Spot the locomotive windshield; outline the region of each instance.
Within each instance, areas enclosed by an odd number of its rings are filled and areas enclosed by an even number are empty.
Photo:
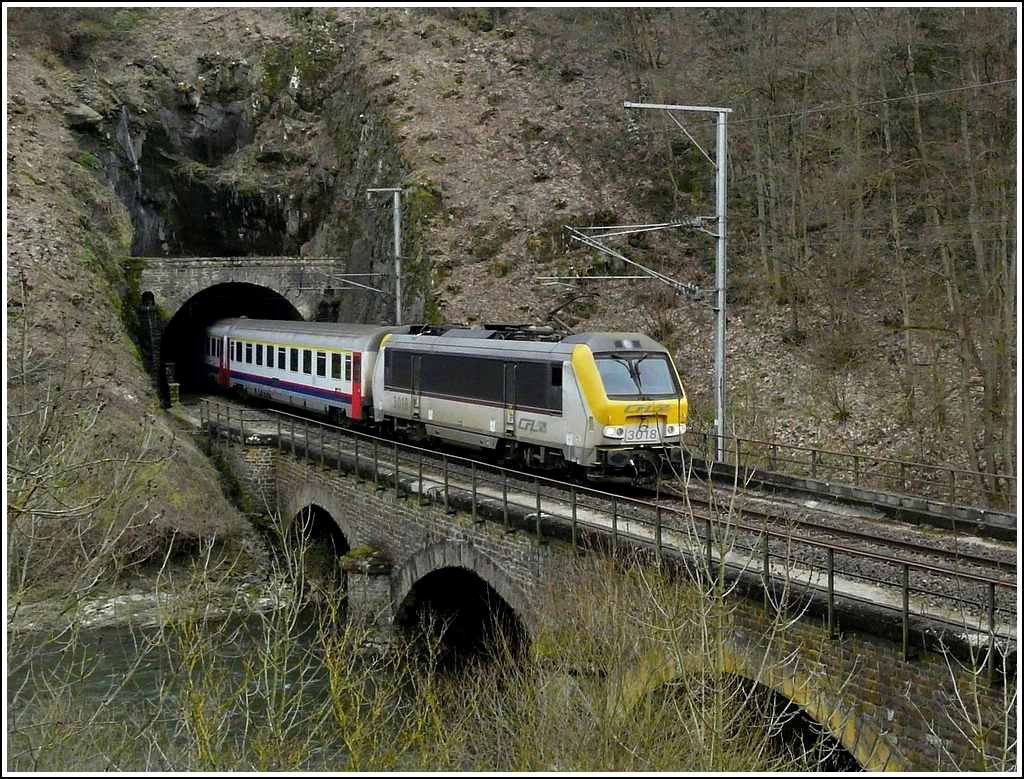
[[[662,354],[631,353],[627,354],[612,353],[612,354],[594,356],[608,398],[615,400],[638,400],[676,397],[680,394],[669,360]]]

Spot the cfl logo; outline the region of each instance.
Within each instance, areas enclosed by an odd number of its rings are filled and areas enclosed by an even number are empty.
[[[518,427],[521,430],[539,434],[543,434],[547,432],[547,422],[545,421],[524,418],[519,420]]]

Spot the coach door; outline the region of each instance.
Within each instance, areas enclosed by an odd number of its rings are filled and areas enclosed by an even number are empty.
[[[230,342],[227,335],[223,335],[217,342],[218,376],[218,382],[221,387],[226,387],[230,386]]]
[[[515,421],[516,395],[515,391],[516,377],[516,364],[511,362],[506,362],[504,365],[504,417],[505,421],[504,426],[506,434],[514,434],[516,419]]]

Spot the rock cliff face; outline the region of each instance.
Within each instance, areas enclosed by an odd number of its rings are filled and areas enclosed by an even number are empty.
[[[298,27],[287,39],[256,38],[247,47],[237,43],[232,56],[200,49],[192,62],[169,63],[160,56],[131,63],[142,72],[138,102],[117,104],[111,92],[99,110],[115,130],[115,142],[100,153],[108,179],[130,214],[133,230],[131,253],[137,256],[328,256],[348,258],[350,273],[391,273],[391,262],[372,263],[371,257],[390,257],[390,231],[378,228],[379,207],[356,195],[384,181],[404,181],[405,174],[394,135],[386,123],[358,121],[374,100],[344,44],[335,39],[336,26],[312,22]],[[352,295],[348,319],[382,319],[392,308],[382,296]],[[423,306],[413,298],[409,305],[419,312]]]

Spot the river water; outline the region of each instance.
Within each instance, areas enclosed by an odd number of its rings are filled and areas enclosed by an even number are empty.
[[[306,608],[299,612],[141,628],[122,626],[94,627],[63,636],[38,635],[8,643],[7,692],[8,768],[12,770],[69,771],[318,770],[335,761],[344,763],[344,744],[322,741],[328,731],[332,682],[351,685],[361,670],[351,665],[344,680],[326,666],[316,611]],[[280,745],[275,756],[266,750],[272,735]],[[303,740],[318,739],[314,750],[302,745]],[[338,646],[334,661],[348,648]]]

